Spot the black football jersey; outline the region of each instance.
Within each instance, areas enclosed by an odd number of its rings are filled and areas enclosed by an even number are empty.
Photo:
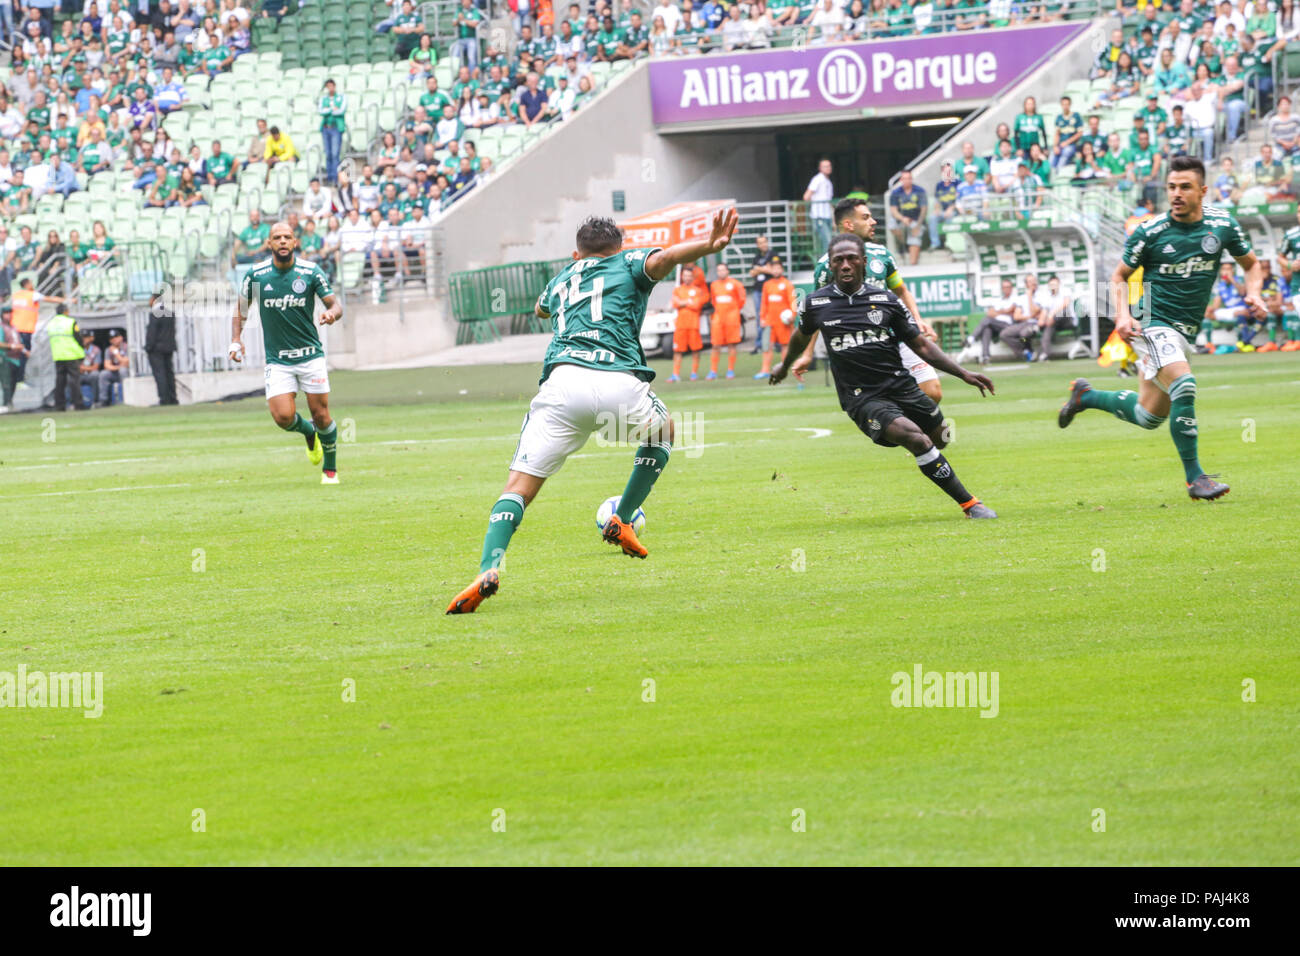
[[[894,293],[864,284],[856,293],[846,294],[833,283],[805,296],[799,318],[799,329],[809,334],[820,331],[824,339],[841,406],[847,410],[850,402],[879,396],[914,381],[901,362],[898,347],[900,342],[909,343],[921,334],[910,313]]]

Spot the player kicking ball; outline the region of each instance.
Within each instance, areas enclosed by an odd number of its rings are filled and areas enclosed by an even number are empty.
[[[649,385],[655,374],[647,364],[638,338],[652,288],[679,266],[720,251],[728,245],[739,219],[734,209],[714,215],[709,238],[660,249],[623,251],[623,232],[611,218],[590,217],[578,228],[573,261],[548,283],[535,305],[536,316],[552,322],[553,337],[545,356],[539,391],[529,406],[504,489],[490,512],[477,578],[448,605],[446,614],[470,613],[499,590],[501,561],[526,509],[548,478],[599,429],[617,421],[620,432],[640,440],[631,472],[617,509],[603,529],[602,537],[629,556],[644,559],[648,553],[638,540],[630,523],[667,463],[674,435],[673,421]]]
[[[270,415],[282,429],[304,435],[311,464],[322,465],[321,484],[339,484],[336,466],[337,428],[329,412],[329,383],[324,352],[313,318],[317,297],[326,306],[318,321],[321,326],[332,324],[342,317],[342,307],[320,267],[294,255],[297,242],[291,227],[283,221],[272,225],[268,239],[272,256],[251,266],[242,281],[232,325],[231,359],[239,363],[243,358],[242,332],[252,301],[258,305],[265,347],[265,392]],[[305,393],[312,420],[307,422],[296,410],[296,397],[299,387]]]
[[[1057,414],[1059,427],[1066,428],[1083,409],[1100,409],[1146,429],[1156,429],[1168,419],[1173,442],[1184,467],[1187,492],[1192,499],[1214,500],[1228,493],[1229,486],[1204,473],[1198,459],[1198,426],[1195,409],[1196,383],[1188,359],[1212,293],[1224,249],[1246,270],[1246,305],[1259,318],[1268,313],[1261,296],[1263,270],[1252,251],[1249,239],[1236,220],[1220,207],[1202,205],[1207,189],[1203,162],[1195,157],[1179,156],[1171,160],[1166,183],[1170,211],[1141,223],[1130,235],[1111,281],[1112,289],[1127,291],[1127,280],[1138,267],[1143,267],[1147,322],[1142,326],[1130,313],[1127,294],[1114,295],[1117,310],[1116,333],[1132,345],[1139,358],[1140,390],[1099,391],[1081,378],[1071,383],[1070,396]]]
[[[828,249],[830,273],[835,282],[811,293],[805,300],[787,355],[770,376],[770,384],[777,385],[785,378],[794,359],[802,354],[819,330],[826,341],[829,362],[842,409],[874,443],[887,447],[902,446],[915,456],[920,471],[957,502],[969,518],[994,518],[998,515],[967,491],[940,450],[946,445],[942,415],[937,404],[921,390],[900,357],[899,344],[906,344],[923,360],[981,390],[994,393],[993,382],[982,374],[966,371],[924,336],[909,311],[894,293],[865,284],[867,253],[863,240],[854,232],[834,236]]]

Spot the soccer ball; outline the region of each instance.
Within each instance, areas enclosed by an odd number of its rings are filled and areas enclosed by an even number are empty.
[[[787,325],[788,326],[792,324],[794,320],[794,311],[787,309],[782,311],[779,318],[783,325]]]
[[[598,509],[596,515],[596,523],[599,530],[603,531],[610,518],[618,507],[622,496],[613,496],[605,500]],[[638,508],[634,514],[630,523],[635,533],[639,536],[644,530],[646,523],[646,517],[643,509]]]

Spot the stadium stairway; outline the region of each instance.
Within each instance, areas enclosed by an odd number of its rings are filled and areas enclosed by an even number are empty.
[[[699,199],[763,200],[769,198],[767,184],[776,180],[776,170],[763,168],[760,147],[769,136],[760,131],[729,133],[724,137],[707,134],[658,135],[651,118],[648,71],[644,60],[621,74],[593,103],[554,128],[485,183],[454,204],[439,221],[449,240],[446,266],[448,273],[506,262],[551,259],[572,251],[575,228],[588,215],[634,216],[680,201]],[[614,193],[622,193],[623,211],[615,211]]]

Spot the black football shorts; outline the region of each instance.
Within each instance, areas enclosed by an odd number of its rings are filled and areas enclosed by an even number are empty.
[[[895,447],[896,443],[885,438],[885,431],[894,420],[901,417],[909,419],[928,435],[941,425],[944,419],[937,403],[922,392],[915,382],[909,379],[906,385],[882,394],[851,404],[846,411],[859,428],[876,444],[887,447]]]

